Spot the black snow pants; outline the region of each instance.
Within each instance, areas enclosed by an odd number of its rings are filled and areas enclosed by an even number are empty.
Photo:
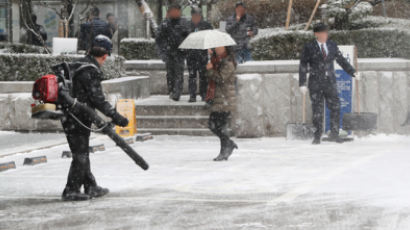
[[[228,143],[230,139],[229,134],[228,125],[229,127],[230,112],[212,112],[210,115],[208,125],[209,125],[209,129],[217,136],[218,136],[221,142],[221,146],[223,146],[227,143]]]
[[[184,69],[184,58],[180,57],[169,57],[166,63],[167,77],[168,94],[175,100],[179,100],[183,90],[183,85],[184,77],[183,79]]]
[[[312,104],[313,120],[313,124],[316,129],[315,133],[315,137],[321,137],[323,131],[324,101],[326,101],[327,106],[330,111],[330,123],[331,135],[339,135],[340,117],[340,100],[338,94],[336,82],[330,81],[322,81],[313,83],[309,85],[310,96]]]
[[[84,189],[97,185],[94,177],[91,171],[90,165],[89,152],[89,141],[90,133],[86,134],[82,133],[80,134],[76,134],[68,133],[66,135],[69,146],[73,157],[67,180],[66,190],[71,191],[80,191],[82,185],[84,185]]]
[[[206,98],[208,83],[206,73],[207,57],[205,58],[201,56],[196,57],[194,56],[190,56],[187,58],[187,62],[189,74],[189,93],[191,98],[196,98],[197,92],[197,77],[199,74],[199,94],[203,100]]]

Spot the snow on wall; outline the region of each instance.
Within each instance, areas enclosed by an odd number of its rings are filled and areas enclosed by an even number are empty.
[[[236,135],[246,137],[269,136],[284,136],[286,123],[302,122],[302,97],[299,91],[298,74],[299,60],[272,60],[270,61],[255,61],[237,65],[238,108],[235,125]],[[408,129],[400,126],[410,109],[410,60],[395,58],[368,58],[359,60],[359,69],[364,74],[360,86],[361,98],[360,103],[363,112],[373,112],[378,114],[379,127],[377,131],[383,133],[409,133]],[[150,77],[151,94],[167,94],[165,65],[159,60],[133,60],[125,62],[126,70],[136,75],[145,75]],[[307,121],[311,120],[310,100],[308,96],[307,101]],[[186,82],[188,77],[185,73]],[[186,84],[184,90],[188,89]]]

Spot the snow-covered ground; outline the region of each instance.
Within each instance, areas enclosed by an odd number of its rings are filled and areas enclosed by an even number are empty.
[[[156,136],[154,140],[132,145],[151,164],[150,171],[142,171],[106,137],[98,136],[91,140],[93,144],[105,144],[107,151],[92,154],[92,167],[98,183],[111,189],[110,195],[105,198],[78,203],[60,202],[60,195],[65,185],[70,159],[61,159],[61,152],[69,149],[66,145],[0,158],[0,162],[16,161],[17,169],[0,173],[0,229],[190,229],[301,229],[305,230],[372,229],[410,229],[410,137],[378,135],[359,139],[353,142],[344,144],[328,143],[318,146],[312,146],[309,141],[287,141],[283,138],[237,139],[239,149],[228,162],[211,162],[219,150],[218,141],[213,137]],[[46,155],[49,163],[35,166],[22,166],[24,157]]]

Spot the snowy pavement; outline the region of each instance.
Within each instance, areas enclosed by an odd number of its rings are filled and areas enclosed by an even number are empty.
[[[372,229],[410,229],[410,137],[378,135],[343,144],[325,143],[320,146],[313,146],[307,141],[287,141],[283,138],[236,139],[239,148],[228,162],[211,162],[219,150],[219,142],[215,137],[156,136],[154,140],[132,144],[138,153],[144,156],[151,166],[150,171],[142,171],[106,137],[98,136],[92,140],[92,144],[105,144],[107,151],[93,153],[91,158],[93,171],[100,185],[110,188],[111,194],[105,198],[76,203],[60,201],[60,195],[65,184],[70,160],[61,158],[61,152],[68,149],[67,144],[23,154],[18,154],[0,158],[0,162],[16,161],[17,169],[0,173],[0,229],[177,229],[301,229],[305,230]],[[49,163],[35,166],[22,166],[24,157],[46,155]]]
[[[20,133],[12,131],[0,131],[0,157],[5,156],[12,155],[16,153],[20,153],[30,151],[34,149],[37,149],[60,145],[66,142],[65,134],[61,133],[28,133],[30,132],[24,133]]]

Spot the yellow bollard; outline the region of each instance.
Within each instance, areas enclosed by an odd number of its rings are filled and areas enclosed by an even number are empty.
[[[135,103],[133,99],[120,99],[117,103],[116,108],[118,112],[129,120],[129,123],[127,127],[121,127],[117,126],[115,127],[116,131],[116,133],[122,137],[126,137],[133,136],[137,134],[137,123],[136,118]]]

